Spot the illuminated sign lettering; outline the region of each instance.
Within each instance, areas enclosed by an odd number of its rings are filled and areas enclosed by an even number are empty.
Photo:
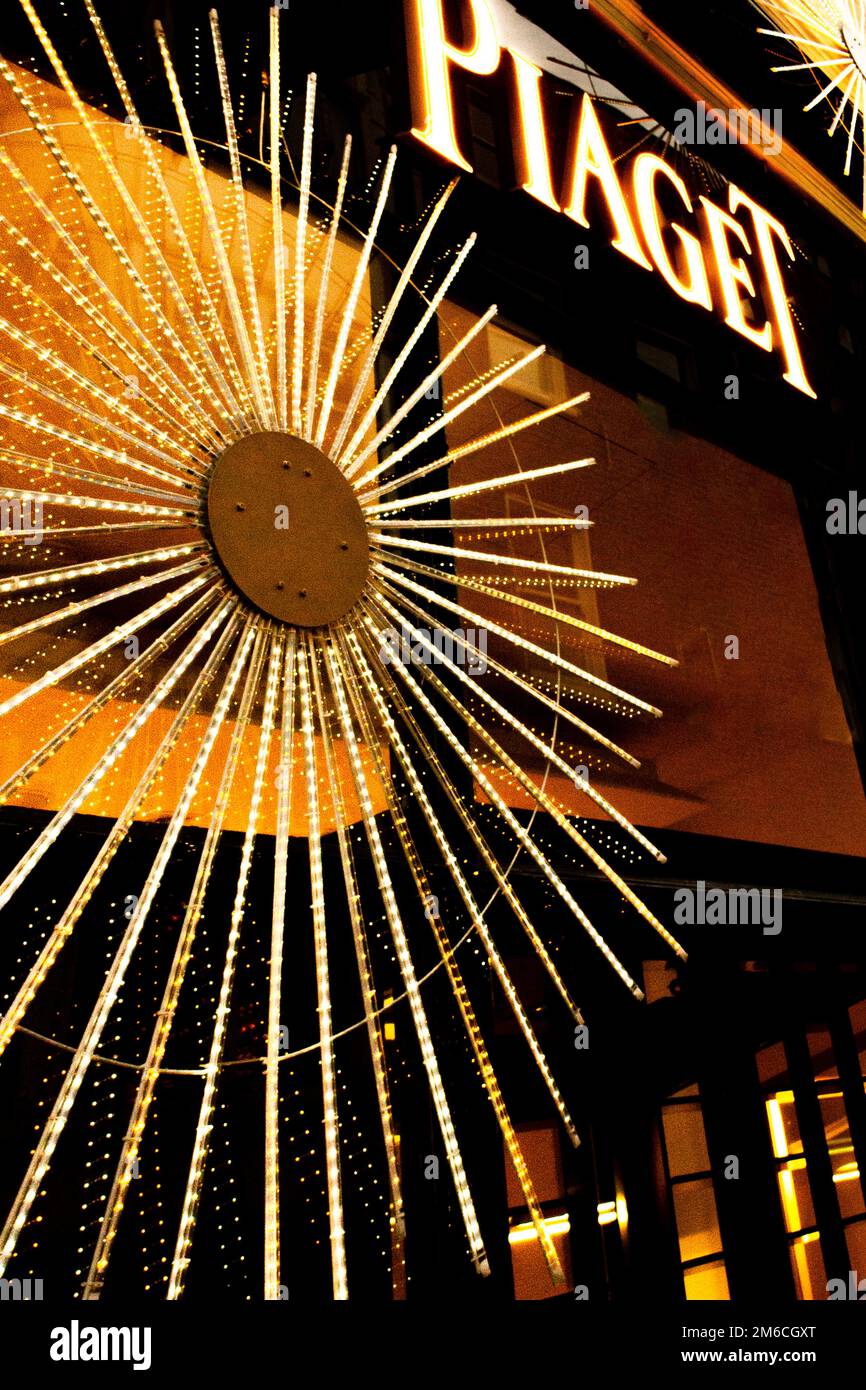
[[[814,399],[816,395],[806,376],[778,250],[793,262],[794,251],[784,225],[737,187],[729,184],[727,210],[702,195],[694,204],[682,179],[661,157],[645,152],[633,159],[629,178],[621,175],[612,157],[593,100],[584,93],[576,111],[561,189],[557,196],[550,157],[542,93],[542,70],[521,54],[501,44],[489,0],[463,0],[467,43],[461,48],[450,39],[442,0],[406,0],[412,69],[414,136],[446,161],[470,173],[474,172],[460,145],[451,91],[454,69],[484,77],[497,73],[504,50],[510,61],[513,90],[514,155],[520,186],[529,196],[587,229],[589,190],[602,197],[613,228],[611,246],[643,269],[660,274],[672,291],[685,301],[721,313],[727,325],[754,345],[781,358],[784,381]],[[660,191],[682,205],[684,224],[666,219],[660,204]],[[768,317],[759,327],[752,307],[760,294]]]

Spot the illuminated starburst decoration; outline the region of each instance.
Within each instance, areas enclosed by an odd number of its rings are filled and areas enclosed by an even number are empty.
[[[4,684],[0,715],[27,718],[50,693],[68,692],[48,736],[33,715],[37,746],[2,782],[2,800],[14,803],[40,771],[77,749],[68,792],[0,883],[0,906],[19,901],[61,833],[125,772],[120,806],[70,901],[56,905],[40,949],[22,959],[0,1027],[0,1052],[29,1022],[32,1005],[158,787],[175,787],[150,869],[128,904],[84,1028],[68,1052],[0,1238],[0,1273],[10,1267],[88,1073],[110,1056],[113,1020],[188,824],[202,825],[150,1036],[87,1260],[83,1297],[100,1297],[204,923],[220,946],[190,1154],[172,1157],[187,1172],[163,1290],[170,1300],[183,1295],[206,1176],[250,895],[254,847],[271,855],[263,1105],[263,1296],[281,1297],[280,1190],[290,1183],[281,1118],[287,907],[310,889],[332,1295],[349,1296],[335,1025],[333,913],[349,924],[386,1162],[391,1256],[399,1264],[405,1225],[381,989],[377,986],[369,923],[382,923],[418,1048],[471,1259],[481,1274],[489,1267],[424,991],[407,921],[426,923],[552,1277],[562,1281],[560,1263],[464,981],[459,944],[470,939],[495,977],[568,1135],[577,1143],[574,1123],[490,927],[476,881],[481,873],[529,941],[575,1025],[583,1021],[546,943],[509,879],[510,861],[521,851],[636,998],[643,994],[503,792],[503,777],[558,828],[678,956],[683,950],[545,787],[507,748],[504,734],[571,781],[573,764],[513,710],[512,695],[561,720],[622,764],[637,761],[573,707],[593,703],[607,712],[656,717],[658,709],[524,630],[529,619],[670,666],[674,660],[556,606],[558,587],[617,588],[634,580],[454,541],[452,536],[542,535],[575,522],[501,513],[464,520],[442,509],[588,466],[582,458],[453,483],[444,470],[582,404],[584,393],[469,437],[431,459],[441,434],[544,352],[537,347],[459,386],[419,429],[410,424],[496,313],[492,307],[431,368],[402,383],[475,238],[435,263],[424,295],[414,282],[453,185],[436,198],[378,316],[364,324],[361,306],[396,160],[392,149],[369,190],[370,221],[359,237],[346,228],[349,140],[328,209],[313,196],[315,77],[308,80],[298,181],[285,178],[278,8],[270,12],[268,200],[247,190],[217,14],[210,15],[230,177],[206,168],[162,29],[156,31],[184,153],[146,134],[93,3],[83,1],[127,115],[125,124],[100,119],[84,104],[30,0],[21,0],[75,120],[51,123],[35,80],[3,61],[0,70],[28,120],[25,148],[0,140],[4,187],[0,229],[13,254],[2,257],[2,463],[24,485],[5,488],[5,508],[44,508],[40,539],[75,562],[46,566],[32,540],[4,525],[4,651],[30,643]],[[239,870],[226,906],[207,897],[221,840],[238,805],[244,807]],[[664,857],[585,777],[579,791],[643,851]],[[309,877],[292,882],[290,837],[306,841]],[[432,634],[456,622],[452,649],[433,652]],[[395,854],[415,884],[412,902],[401,900]],[[327,835],[342,870],[336,882],[322,868]],[[434,871],[452,885],[447,911],[430,888]],[[398,310],[410,328],[393,349]],[[476,793],[456,789],[454,767]]]
[[[824,102],[832,112],[828,133],[832,138],[840,128],[847,139],[843,173],[850,177],[856,148],[862,163],[866,138],[866,7],[861,0],[754,0],[755,6],[776,28],[759,28],[759,34],[795,45],[802,61],[779,64],[772,68],[772,72],[802,72],[814,74],[819,89],[804,106],[806,112],[820,108]],[[866,166],[864,162],[862,206],[866,214]]]

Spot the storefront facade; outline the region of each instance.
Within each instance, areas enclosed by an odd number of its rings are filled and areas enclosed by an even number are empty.
[[[401,1057],[405,1019],[397,1013],[388,1042],[397,1078],[407,1208],[414,1220],[401,1296],[434,1297],[445,1286],[469,1299],[825,1299],[866,1266],[866,963],[860,938],[866,898],[866,662],[860,590],[866,527],[858,494],[866,318],[866,222],[832,180],[782,141],[766,82],[735,105],[737,48],[730,36],[706,53],[666,6],[574,5],[477,0],[382,0],[295,17],[286,143],[302,148],[304,80],[314,67],[320,83],[315,197],[332,204],[345,134],[352,134],[353,224],[365,222],[374,174],[397,144],[397,171],[365,292],[375,325],[424,215],[455,175],[461,179],[431,243],[435,263],[478,234],[421,345],[416,380],[476,327],[474,342],[445,371],[441,410],[518,353],[545,343],[548,351],[494,394],[489,429],[567,399],[589,399],[450,468],[451,484],[543,467],[550,458],[596,459],[588,470],[534,484],[532,510],[552,520],[545,561],[638,577],[637,588],[563,591],[562,609],[577,621],[561,647],[606,680],[639,679],[639,694],[665,717],[630,719],[627,746],[642,766],[622,770],[562,727],[557,749],[665,852],[664,865],[639,857],[602,816],[587,815],[580,785],[533,754],[527,765],[665,923],[676,923],[689,963],[628,922],[610,888],[543,816],[536,823],[558,872],[594,909],[648,999],[640,1011],[560,919],[554,894],[523,856],[510,870],[537,919],[550,925],[562,969],[574,983],[589,1033],[568,1026],[535,959],[507,935],[505,954],[526,995],[585,1142],[573,1151],[521,1056],[517,1037],[481,963],[466,963],[486,1001],[486,1019],[567,1286],[552,1286],[494,1125],[474,1116],[470,1083],[458,1078],[462,1042],[443,1024],[441,1043],[467,1113],[492,1276],[480,1282],[465,1265],[452,1195],[424,1167],[435,1146],[432,1116],[412,1103],[412,1062]],[[287,1204],[300,1236],[287,1282],[314,1299],[323,1287],[322,1223],[301,1193]],[[246,148],[259,142],[260,54],[242,13],[225,15],[229,49],[246,80]],[[379,1233],[352,1251],[377,1297],[392,1294]],[[466,544],[484,542],[483,507],[468,497],[440,515],[464,523]],[[679,663],[634,676],[632,643],[648,640]],[[118,42],[148,72],[147,13]],[[92,102],[118,118],[97,69],[78,75]],[[621,631],[626,644],[610,656],[579,623]],[[253,1112],[239,1079],[224,1102],[241,1127]],[[519,819],[538,814],[506,777],[499,789]],[[194,73],[198,52],[174,15],[184,70]],[[540,554],[515,527],[509,552],[523,562]],[[165,131],[171,122],[154,94],[145,124]],[[202,99],[196,133],[216,140],[213,113]],[[529,494],[511,488],[502,515],[521,515]],[[12,33],[6,56],[27,66],[26,39]],[[497,599],[474,594],[480,618],[496,622]],[[302,1058],[292,1073],[301,1098],[314,1069]],[[314,1187],[320,1159],[303,1151],[297,1162]],[[5,812],[18,835],[37,803]],[[258,1190],[240,1174],[241,1209],[252,1210]],[[445,435],[451,451],[470,437],[457,418]],[[530,653],[517,668],[529,684],[539,676]],[[748,75],[766,67],[756,37]],[[546,625],[528,620],[523,635],[537,642]],[[730,894],[753,909],[737,919]],[[358,1118],[359,1153],[370,1116]],[[425,459],[443,453],[433,435]]]

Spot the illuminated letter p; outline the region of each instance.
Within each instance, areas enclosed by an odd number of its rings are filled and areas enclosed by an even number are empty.
[[[411,43],[413,30],[416,68],[413,86],[413,112],[417,123],[411,133],[448,161],[471,173],[473,168],[463,157],[457,143],[451,92],[450,65],[480,75],[489,75],[496,71],[500,57],[500,48],[492,14],[485,0],[468,0],[467,6],[473,31],[472,44],[466,49],[456,48],[446,37],[442,0],[407,0],[407,19]]]

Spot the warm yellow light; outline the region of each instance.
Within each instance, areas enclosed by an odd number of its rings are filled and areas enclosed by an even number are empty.
[[[527,1222],[515,1225],[509,1230],[508,1239],[510,1245],[516,1245],[535,1241],[539,1239],[538,1233],[533,1223]],[[542,1224],[550,1237],[566,1235],[570,1232],[570,1221],[568,1215],[564,1213],[557,1216],[545,1218]]]
[[[859,1169],[855,1167],[849,1171],[846,1164],[843,1171],[842,1169],[833,1175],[833,1182],[838,1183],[859,1179]]]
[[[778,1158],[787,1157],[788,1152],[787,1139],[780,1109],[780,1104],[785,1093],[779,1093],[775,1097],[769,1098],[766,1102],[774,1154]]]
[[[614,1200],[602,1202],[597,1204],[597,1212],[598,1224],[601,1226],[617,1223],[617,1205]]]

